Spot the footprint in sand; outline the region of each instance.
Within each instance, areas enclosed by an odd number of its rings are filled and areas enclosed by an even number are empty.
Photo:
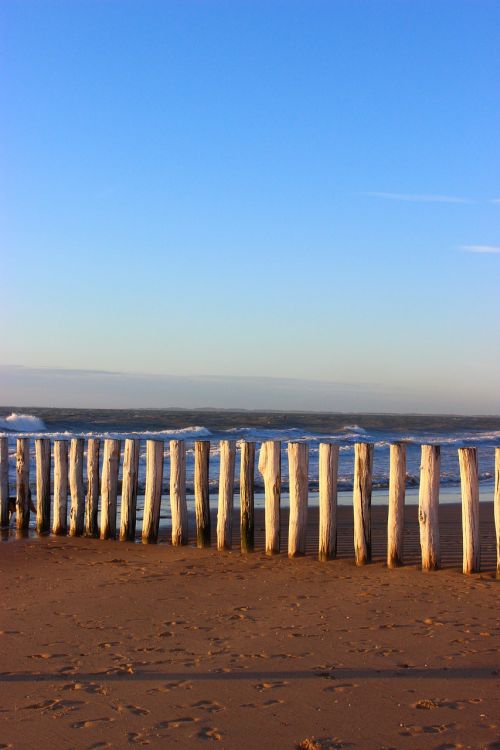
[[[225,710],[225,706],[222,705],[214,701],[208,700],[200,700],[192,704],[191,703],[191,708],[196,708],[200,710],[205,711],[208,713],[216,713]]]
[[[188,724],[194,723],[200,721],[200,719],[193,717],[187,716],[163,721],[158,723],[155,728],[168,729],[174,729],[179,728]]]
[[[402,736],[413,736],[423,734],[437,734],[445,732],[455,727],[455,724],[434,724],[432,725],[423,726],[417,725],[406,725],[403,730],[399,733]]]
[[[344,683],[345,684],[340,684],[329,687],[323,689],[323,692],[327,692],[340,693],[346,692],[359,686],[358,684],[354,684]]]
[[[259,692],[269,689],[279,688],[284,687],[288,684],[288,682],[279,680],[272,681],[265,681],[254,686]]]
[[[114,719],[110,717],[102,717],[98,718],[92,719],[76,722],[71,724],[71,728],[78,729],[83,729],[81,728],[87,729],[92,728],[100,724],[114,721]]]
[[[198,733],[198,738],[206,740],[219,741],[222,739],[222,735],[217,728],[211,727],[203,727]]]

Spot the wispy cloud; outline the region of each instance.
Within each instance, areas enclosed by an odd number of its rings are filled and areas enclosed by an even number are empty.
[[[480,254],[500,254],[500,246],[484,245],[464,245],[459,248],[465,252]]]
[[[414,194],[383,192],[375,192],[363,192],[361,195],[391,200],[412,202],[431,203],[441,203],[464,204],[474,203],[470,199],[461,197],[444,195],[422,194]]]
[[[500,198],[494,198],[490,200],[490,204],[491,203],[495,204],[500,205]]]

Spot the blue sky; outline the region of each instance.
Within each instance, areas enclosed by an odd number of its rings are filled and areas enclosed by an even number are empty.
[[[271,406],[271,395],[282,408],[500,413],[500,294],[499,3],[486,0],[296,1],[157,1],[95,0],[60,2],[5,0],[0,4],[2,61],[0,68],[0,196],[2,341],[0,383],[4,405],[72,405],[149,406]],[[121,386],[81,386],[82,370],[118,372]],[[227,384],[214,393],[213,379]],[[149,375],[163,386],[147,387]]]

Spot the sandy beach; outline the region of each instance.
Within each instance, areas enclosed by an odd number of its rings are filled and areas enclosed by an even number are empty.
[[[149,545],[52,536],[11,540],[0,545],[2,583],[0,748],[118,748],[132,746],[245,749],[404,748],[412,749],[498,748],[500,734],[498,690],[500,668],[496,636],[498,608],[492,505],[481,503],[482,573],[466,577],[460,571],[461,545],[460,506],[441,506],[442,570],[424,575],[418,568],[418,531],[416,508],[408,507],[405,540],[408,566],[392,571],[384,566],[386,508],[373,508],[373,564],[360,568],[353,564],[351,510],[339,508],[339,560],[321,564],[315,558],[316,511],[310,511],[309,555],[290,561],[284,553],[269,559],[262,553],[263,517],[257,514],[256,552],[248,555],[191,547],[173,548],[168,544]],[[286,542],[286,517],[283,513],[283,550]]]

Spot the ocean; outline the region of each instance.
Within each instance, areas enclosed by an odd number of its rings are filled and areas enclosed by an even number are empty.
[[[122,410],[2,407],[0,411],[0,435],[7,436],[9,443],[9,482],[12,495],[15,489],[15,449],[17,437],[33,437],[31,444],[30,485],[35,488],[34,438],[69,439],[73,437],[136,438],[141,440],[139,476],[139,492],[144,490],[145,472],[146,439],[163,440],[165,444],[164,495],[168,493],[169,439],[182,439],[186,441],[186,462],[188,505],[193,505],[194,440],[207,440],[211,442],[210,461],[210,483],[212,492],[217,493],[219,465],[219,440],[255,441],[257,445],[266,440],[280,440],[282,445],[282,501],[287,504],[288,470],[286,446],[289,441],[303,441],[309,445],[309,483],[311,504],[317,503],[319,443],[325,441],[339,444],[339,503],[350,504],[353,479],[354,443],[359,442],[374,443],[373,484],[373,503],[386,504],[389,475],[389,444],[400,440],[407,445],[407,503],[417,503],[421,443],[441,445],[441,502],[457,502],[460,498],[460,479],[457,448],[464,446],[477,446],[481,500],[492,500],[493,492],[495,447],[500,445],[500,417],[482,417],[350,414],[229,410],[188,410],[180,409]],[[256,465],[255,483],[257,507],[262,503],[263,482]],[[235,504],[237,504],[239,468],[237,451]]]

